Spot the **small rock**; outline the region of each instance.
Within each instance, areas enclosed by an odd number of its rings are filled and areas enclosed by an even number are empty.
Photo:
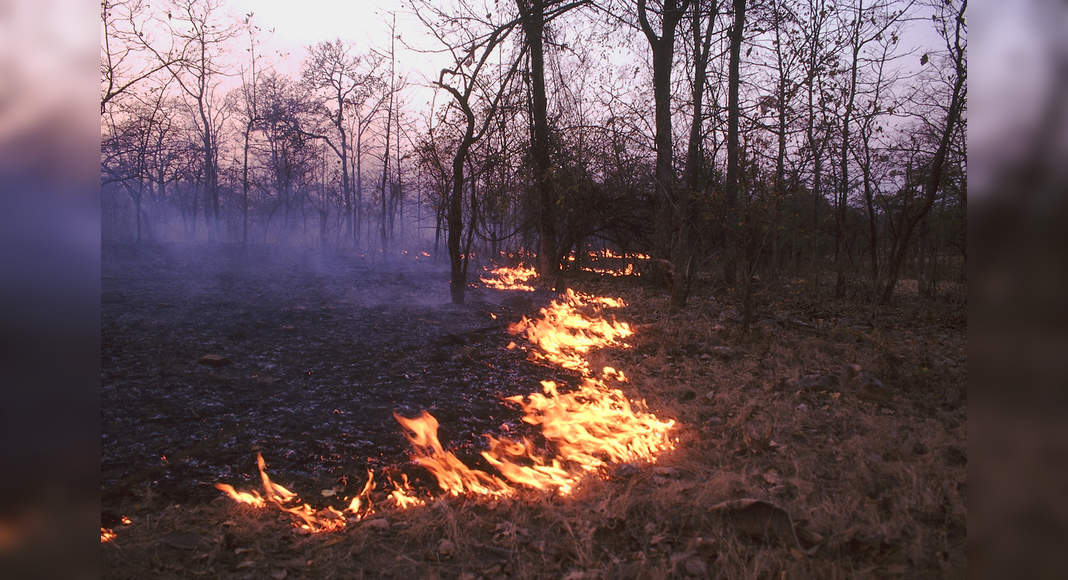
[[[197,361],[201,364],[217,368],[225,366],[231,363],[231,359],[222,355],[212,354],[206,354]]]
[[[694,577],[707,577],[708,573],[707,567],[703,560],[696,558],[688,558],[684,563],[683,567],[687,575]]]
[[[796,408],[799,412],[804,412],[808,410],[808,405],[804,403],[800,403]]]
[[[364,526],[374,529],[381,530],[388,530],[390,526],[389,521],[384,518],[378,518],[369,520],[364,523]]]
[[[708,401],[714,401],[715,397],[716,394],[714,390],[709,390],[704,396],[704,398]]]
[[[715,427],[724,425],[724,420],[721,416],[714,415],[710,417],[705,421],[705,427]]]
[[[438,554],[444,557],[450,556],[454,553],[455,549],[455,545],[450,540],[446,539],[442,539],[439,543],[437,548]]]

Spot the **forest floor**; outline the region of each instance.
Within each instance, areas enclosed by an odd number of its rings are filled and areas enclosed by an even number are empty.
[[[964,577],[966,569],[967,475],[966,314],[962,301],[924,299],[907,293],[873,320],[867,303],[813,298],[804,281],[784,279],[759,291],[756,321],[745,332],[734,300],[700,283],[686,309],[669,315],[665,293],[637,279],[577,275],[568,283],[592,294],[622,297],[628,305],[614,313],[636,329],[629,348],[595,352],[590,362],[622,368],[631,378],[625,389],[659,417],[675,419],[677,445],[654,463],[614,465],[564,497],[530,490],[496,501],[451,496],[402,511],[379,501],[374,517],[333,533],[311,534],[295,528],[289,515],[237,505],[212,486],[219,481],[245,490],[257,486],[256,452],[264,454],[272,478],[314,504],[359,491],[368,471],[410,477],[417,490],[434,491],[433,479],[408,459],[409,446],[393,416],[428,410],[440,421],[442,444],[478,468],[483,434],[530,429],[500,398],[537,391],[540,379],[574,384],[578,375],[529,362],[521,349],[511,349],[507,325],[547,304],[553,294],[471,288],[466,306],[448,305],[448,268],[414,252],[389,262],[352,256],[275,252],[268,249],[104,246],[102,257],[101,464],[102,525],[118,535],[100,547],[107,578],[342,578],[381,577],[503,578],[818,577]]]

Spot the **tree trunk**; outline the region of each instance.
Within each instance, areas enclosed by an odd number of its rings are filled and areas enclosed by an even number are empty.
[[[746,0],[733,0],[734,22],[730,34],[729,52],[728,95],[727,167],[725,189],[726,198],[727,242],[726,254],[727,258],[724,265],[724,279],[729,285],[736,282],[737,259],[740,244],[738,227],[739,163],[739,128],[740,106],[739,101],[740,69],[740,50],[744,32]]]
[[[550,179],[549,134],[546,87],[544,67],[544,0],[517,0],[517,5],[521,13],[523,30],[530,53],[531,92],[532,106],[532,152],[539,244],[537,268],[542,280],[553,280],[558,272],[555,206],[552,183]]]

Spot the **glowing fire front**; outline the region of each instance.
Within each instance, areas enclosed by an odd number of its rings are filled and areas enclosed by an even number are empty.
[[[490,276],[484,276],[480,277],[480,281],[488,287],[501,290],[511,290],[534,291],[533,287],[526,283],[537,275],[533,267],[518,266],[514,268],[502,267],[496,268],[489,272]]]
[[[622,299],[596,297],[569,290],[540,311],[538,318],[524,318],[509,327],[509,333],[524,336],[531,345],[529,358],[580,372],[582,382],[572,391],[561,394],[556,383],[543,380],[541,391],[505,399],[522,410],[524,422],[538,427],[547,444],[538,446],[525,437],[518,440],[485,435],[489,447],[481,455],[497,473],[471,468],[442,446],[438,438],[438,421],[426,411],[412,418],[394,414],[413,448],[412,460],[433,475],[442,491],[451,495],[470,494],[497,497],[513,494],[521,487],[569,494],[582,478],[610,463],[655,459],[657,454],[674,446],[668,435],[675,421],[661,419],[646,410],[644,402],[629,401],[621,390],[609,385],[628,381],[624,373],[607,366],[594,375],[586,356],[594,348],[629,346],[622,340],[634,334],[628,324],[602,318],[601,309],[623,307]],[[230,485],[219,483],[215,486],[237,502],[259,508],[271,505],[294,516],[297,527],[312,532],[339,530],[352,520],[361,520],[374,513],[369,497],[375,485],[371,471],[363,490],[352,498],[345,509],[311,507],[286,488],[271,481],[262,456],[257,456],[263,491],[237,491]],[[392,491],[387,495],[399,509],[426,504],[426,500],[417,496],[404,475],[400,483],[388,478]],[[497,269],[502,286],[514,287],[534,276],[521,277],[513,270]]]

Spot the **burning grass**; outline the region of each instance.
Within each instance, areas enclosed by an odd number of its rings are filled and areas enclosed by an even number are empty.
[[[845,302],[811,302],[791,289],[766,290],[760,297],[765,315],[743,334],[735,304],[699,290],[685,311],[669,316],[666,297],[613,279],[582,288],[591,295],[622,294],[626,305],[618,314],[631,332],[609,349],[590,348],[584,360],[577,386],[560,382],[512,400],[526,418],[566,411],[571,400],[586,407],[585,381],[602,381],[593,389],[611,408],[631,404],[642,414],[647,406],[633,402],[636,385],[658,417],[673,417],[668,448],[656,450],[656,465],[594,453],[602,464],[570,486],[552,485],[544,492],[493,465],[462,464],[507,482],[515,491],[500,494],[426,493],[435,480],[405,481],[423,469],[375,473],[382,486],[367,491],[366,515],[343,514],[348,525],[327,535],[293,526],[304,520],[282,510],[244,506],[223,495],[212,501],[141,512],[102,548],[108,577],[358,578],[363,577],[531,578],[788,577],[963,577],[966,563],[967,437],[963,326],[950,307],[935,303],[883,312],[878,328],[866,325],[867,310]],[[537,441],[530,447],[510,447],[503,442],[523,439],[506,429],[495,453],[533,470],[533,476],[561,478],[583,470],[574,462],[552,463],[558,446],[539,424]],[[514,338],[541,364],[557,366],[527,333],[542,316],[518,322]],[[405,431],[417,446],[412,458],[444,456],[450,449],[411,428]],[[785,521],[790,533],[768,533]],[[522,408],[545,402],[561,409]],[[723,505],[750,505],[761,509],[724,509]],[[348,495],[334,508],[343,513]],[[597,304],[579,307],[597,314]],[[627,369],[623,376],[602,368]],[[605,323],[623,324],[602,314]]]
[[[533,320],[526,317],[508,327],[511,334],[524,336],[531,344],[530,357],[582,373],[582,383],[575,391],[561,394],[554,381],[542,381],[542,392],[507,397],[505,401],[522,408],[524,422],[537,426],[551,450],[547,451],[529,438],[516,439],[485,435],[490,447],[480,454],[497,473],[469,467],[452,452],[445,450],[438,438],[439,421],[424,410],[416,418],[393,414],[413,448],[413,461],[432,474],[439,488],[447,494],[482,496],[494,499],[514,495],[519,486],[568,495],[583,478],[614,463],[655,460],[658,454],[673,447],[668,435],[675,421],[663,420],[645,410],[645,402],[633,403],[608,382],[626,383],[626,376],[612,367],[603,367],[599,377],[592,376],[587,357],[593,348],[626,347],[623,339],[633,334],[628,325],[601,317],[600,309],[624,307],[621,299],[591,296],[568,290],[560,299],[554,300]],[[369,471],[366,485],[343,510],[332,507],[316,508],[300,500],[296,494],[269,479],[262,454],[256,458],[264,493],[237,490],[228,484],[218,483],[214,486],[236,502],[258,508],[272,506],[293,516],[299,529],[311,532],[337,532],[350,523],[375,514],[368,495],[374,488],[374,474]],[[392,481],[391,499],[399,509],[422,505],[425,501],[413,495],[406,478],[401,486]],[[513,286],[516,279],[511,270],[498,268],[502,284]]]

